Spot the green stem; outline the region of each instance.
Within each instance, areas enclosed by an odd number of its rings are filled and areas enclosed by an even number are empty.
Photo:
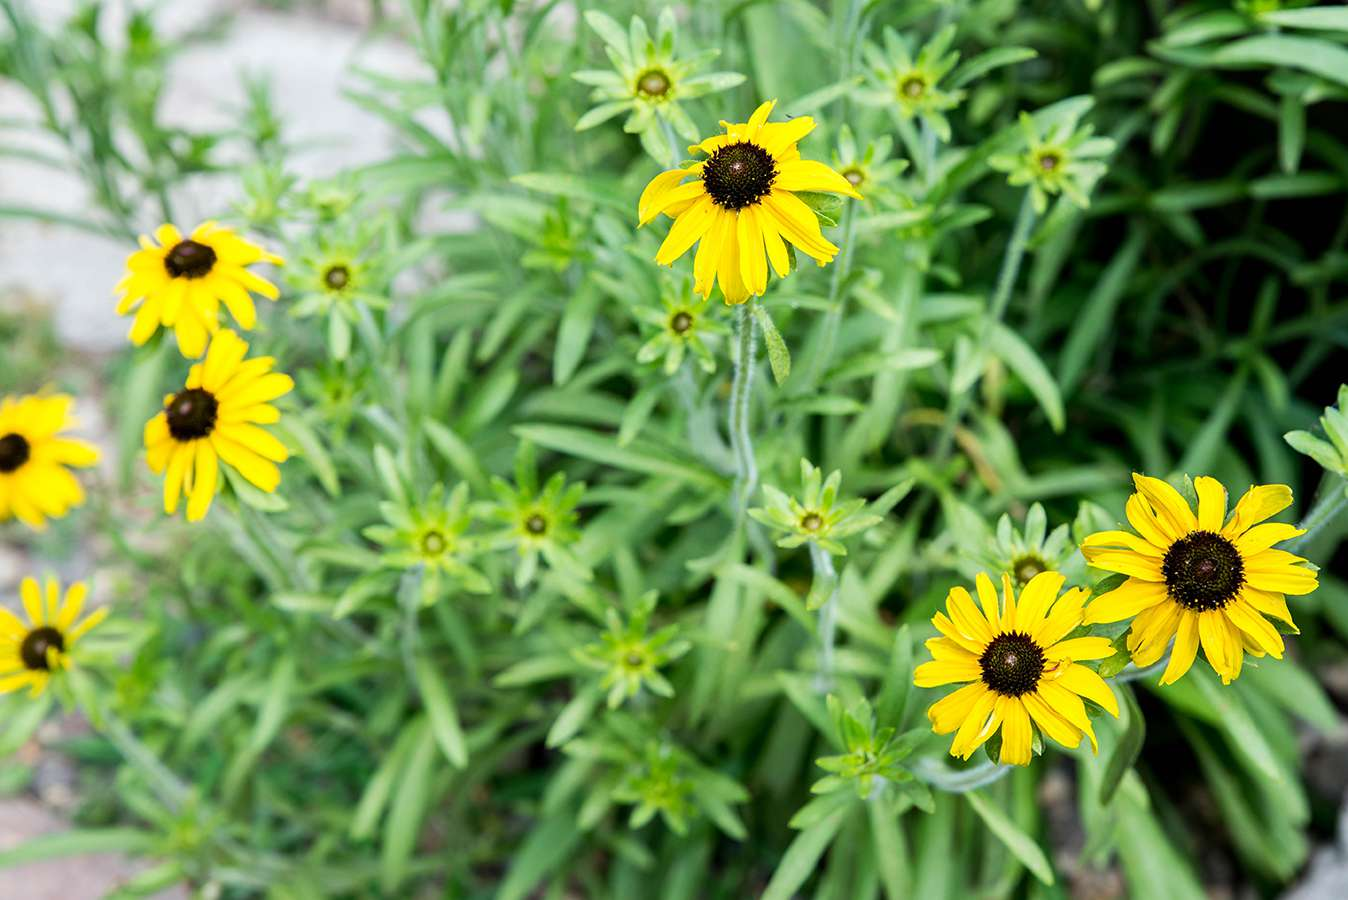
[[[758,475],[749,423],[751,408],[752,378],[755,365],[755,321],[750,313],[749,307],[746,303],[737,306],[736,325],[736,350],[729,413],[729,430],[736,467],[736,477],[734,489],[736,522],[743,525],[747,508],[757,483]]]
[[[1322,529],[1333,523],[1348,505],[1348,492],[1345,488],[1345,480],[1337,475],[1325,474],[1326,481],[1310,511],[1298,526],[1306,532],[1287,544],[1287,549],[1291,552],[1297,552],[1312,541]]]
[[[815,579],[825,578],[832,583],[830,594],[820,609],[818,628],[820,644],[815,688],[818,693],[827,693],[832,689],[834,680],[839,596],[840,592],[831,555],[813,541],[808,544]]]
[[[973,350],[974,358],[981,367],[989,348],[994,328],[1004,318],[1036,217],[1031,191],[1026,190],[1021,206],[1006,248],[990,305],[979,332],[977,343]],[[949,455],[955,431],[968,406],[978,379],[974,378],[971,383],[951,395],[946,417],[935,450],[935,458],[942,459]]]

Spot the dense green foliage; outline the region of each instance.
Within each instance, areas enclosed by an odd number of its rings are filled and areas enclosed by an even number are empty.
[[[94,534],[112,539],[103,577],[117,610],[56,696],[86,711],[100,736],[73,747],[96,773],[79,832],[0,855],[0,863],[89,848],[128,849],[154,862],[129,895],[180,882],[227,896],[684,897],[1064,897],[1095,868],[1117,867],[1135,897],[1195,898],[1218,870],[1271,891],[1295,878],[1308,857],[1315,817],[1332,817],[1338,797],[1315,797],[1300,776],[1307,736],[1342,721],[1313,673],[1344,658],[1348,589],[1329,565],[1342,540],[1346,445],[1334,433],[1348,318],[1342,287],[1348,267],[1348,15],[1339,6],[1280,11],[1274,2],[1039,0],[697,2],[662,14],[660,4],[609,2],[588,18],[557,2],[380,3],[375,28],[406,41],[425,69],[409,80],[353,68],[349,98],[399,129],[399,154],[320,183],[292,177],[287,129],[257,82],[235,130],[196,134],[160,121],[158,100],[175,47],[211,34],[161,34],[149,12],[111,36],[94,5],[61,28],[42,30],[20,0],[0,0],[0,75],[30,93],[43,119],[4,127],[48,136],[51,156],[87,178],[93,208],[76,222],[39,209],[0,209],[124,238],[155,228],[202,176],[228,178],[238,202],[218,214],[286,258],[283,296],[248,338],[299,382],[275,431],[295,453],[274,496],[233,481],[201,525],[166,519],[141,458],[141,428],[186,368],[167,337],[118,360],[110,409],[121,451],[87,509],[32,547],[57,559]],[[1100,754],[1050,747],[1026,769],[951,760],[923,713],[944,691],[911,687],[933,614],[951,586],[1035,561],[1094,587],[1076,543],[1122,520],[1130,472],[1292,485],[1295,517],[1318,525],[1295,549],[1322,567],[1320,591],[1291,603],[1302,632],[1285,661],[1262,660],[1225,689],[1203,662],[1172,687],[1130,667],[1120,674],[1121,719],[1096,718]],[[665,271],[652,262],[667,223],[636,229],[636,200],[651,177],[765,99],[820,123],[801,151],[855,177],[865,201],[814,204],[843,253],[822,270],[804,258],[757,303],[735,309],[690,294],[691,258]],[[0,706],[0,752],[22,745],[55,701],[9,695]],[[2,390],[33,390],[49,380],[40,366],[4,357]],[[659,104],[627,95],[655,66],[676,89]],[[767,351],[752,373],[735,365],[755,339]]]

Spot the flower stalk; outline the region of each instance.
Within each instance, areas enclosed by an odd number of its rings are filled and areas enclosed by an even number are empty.
[[[758,475],[750,426],[752,382],[756,351],[755,322],[746,303],[737,307],[735,329],[736,345],[729,413],[729,429],[736,468],[734,495],[737,527],[743,526],[749,502],[757,485]]]

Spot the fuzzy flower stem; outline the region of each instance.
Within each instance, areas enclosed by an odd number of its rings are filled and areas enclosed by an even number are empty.
[[[1311,509],[1298,526],[1306,532],[1285,545],[1288,551],[1297,553],[1314,539],[1321,530],[1335,521],[1348,505],[1348,491],[1343,478],[1327,473],[1316,500]]]
[[[990,348],[994,327],[1002,321],[1008,306],[1036,217],[1031,190],[1026,190],[1021,206],[1006,248],[990,305],[979,332],[977,342],[972,352],[980,367]],[[944,424],[936,445],[935,455],[937,459],[945,459],[950,451],[955,431],[966,410],[976,384],[976,380],[951,395]]]
[[[755,364],[755,323],[747,303],[737,306],[736,325],[736,348],[729,414],[729,429],[736,467],[736,477],[734,489],[736,522],[740,524],[744,523],[748,505],[757,484],[758,475],[749,423],[752,377]]]
[[[816,691],[825,695],[833,688],[839,596],[839,589],[831,555],[820,547],[813,540],[808,543],[812,567],[816,579],[824,578],[832,583],[830,594],[820,609],[818,627],[820,643],[817,674],[815,680]]]

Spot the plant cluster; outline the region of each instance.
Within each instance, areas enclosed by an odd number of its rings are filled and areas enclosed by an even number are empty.
[[[319,181],[294,175],[295,146],[262,81],[251,81],[237,129],[198,135],[162,123],[159,98],[176,48],[214,33],[163,34],[152,11],[135,12],[117,36],[95,1],[48,25],[22,0],[0,0],[0,75],[25,91],[38,115],[3,127],[48,142],[26,156],[77,171],[89,187],[89,216],[0,209],[124,240],[128,259],[107,301],[126,321],[128,348],[108,370],[114,454],[85,441],[49,358],[0,371],[0,533],[52,568],[101,555],[93,584],[26,577],[0,621],[0,755],[24,746],[57,706],[87,716],[91,794],[76,831],[0,853],[0,866],[82,850],[123,850],[151,861],[120,893],[143,897],[179,883],[211,897],[453,896],[871,898],[1053,897],[1113,866],[1136,897],[1200,898],[1217,870],[1272,891],[1297,876],[1325,801],[1301,771],[1306,746],[1343,721],[1317,671],[1348,657],[1348,589],[1332,567],[1348,526],[1348,389],[1332,366],[1348,317],[1338,292],[1348,270],[1345,188],[1348,16],[1308,4],[1080,0],[603,4],[570,21],[556,3],[373,3],[374,19],[424,64],[408,78],[353,68],[348,96],[400,135],[396,154]],[[204,176],[234,185],[236,202],[201,224],[174,215]],[[1057,847],[1054,815],[1080,827],[1084,847]],[[1068,785],[1067,803],[1042,811],[1049,782]]]

